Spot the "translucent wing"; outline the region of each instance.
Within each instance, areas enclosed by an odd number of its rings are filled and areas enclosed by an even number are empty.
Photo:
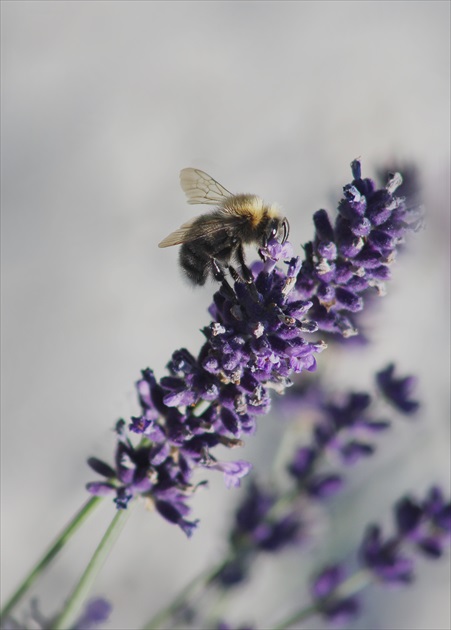
[[[224,229],[227,219],[223,216],[218,215],[207,216],[203,216],[203,220],[199,223],[196,223],[199,217],[194,218],[185,223],[178,229],[173,232],[160,242],[158,246],[161,248],[178,245],[198,239],[209,235]]]
[[[189,204],[205,204],[216,205],[220,204],[232,194],[206,173],[200,170],[192,168],[185,168],[180,173],[180,178],[181,186],[187,197]]]

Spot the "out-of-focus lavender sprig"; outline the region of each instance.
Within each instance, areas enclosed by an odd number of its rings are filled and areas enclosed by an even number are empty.
[[[345,187],[334,228],[323,209],[314,214],[316,238],[305,246],[305,259],[295,256],[289,243],[281,244],[274,239],[259,253],[264,261],[253,266],[254,283],[235,282],[233,289],[225,280],[216,293],[210,311],[214,321],[202,330],[207,339],[196,358],[186,349],[175,351],[168,365],[169,375],[157,380],[151,369],[145,369],[137,385],[142,414],[117,424],[117,444],[114,468],[94,457],[89,460],[90,466],[106,479],[88,484],[88,490],[95,495],[112,495],[119,509],[124,509],[134,496],[144,496],[166,520],[180,526],[187,535],[191,535],[198,522],[186,519],[190,511],[188,499],[198,486],[192,479],[196,469],[209,468],[223,472],[227,487],[237,486],[252,466],[243,460],[230,462],[218,461],[212,451],[219,443],[231,448],[242,445],[241,437],[255,432],[257,417],[270,411],[270,389],[282,393],[291,382],[291,374],[316,370],[315,355],[326,348],[324,341],[308,340],[308,335],[319,329],[348,336],[356,332],[347,314],[359,311],[364,307],[363,294],[389,277],[389,265],[406,232],[413,226],[415,212],[407,210],[404,200],[393,194],[402,181],[399,175],[392,176],[385,188],[377,190],[372,180],[361,178],[360,162],[354,161],[352,166],[354,181]],[[348,458],[359,456],[359,445],[348,445]],[[288,265],[284,271],[276,265],[283,261]]]
[[[311,444],[302,446],[296,452],[292,462],[289,466],[289,472],[310,495],[320,498],[332,495],[341,488],[343,477],[336,473],[318,474],[318,463],[327,453],[336,454],[343,464],[352,465],[364,458],[371,456],[375,452],[376,446],[370,438],[390,428],[391,422],[382,416],[377,406],[377,397],[369,392],[352,392],[337,394],[331,397],[325,395],[321,388],[317,387],[299,401],[299,407],[313,407],[316,412],[316,419],[313,425]],[[415,377],[409,376],[398,379],[392,377],[396,365],[392,363],[374,376],[379,389],[384,389],[385,398],[389,398],[396,410],[403,415],[409,415],[417,411],[420,403],[409,398],[416,383]],[[280,402],[284,405],[285,399]]]
[[[424,499],[419,501],[409,496],[402,497],[394,507],[395,526],[396,532],[392,537],[384,538],[380,525],[372,525],[368,527],[357,554],[357,568],[350,569],[345,562],[331,564],[319,571],[311,583],[311,592],[312,602],[284,620],[271,626],[277,630],[284,630],[305,621],[315,615],[321,615],[330,625],[347,624],[361,611],[362,607],[358,594],[373,583],[394,584],[410,584],[415,578],[416,552],[437,560],[443,553],[445,546],[451,542],[451,503],[445,501],[442,490],[436,486],[431,488]]]
[[[360,544],[349,556],[347,560],[327,565],[317,572],[310,584],[311,601],[303,606],[287,618],[270,626],[276,630],[284,630],[296,626],[319,614],[330,625],[348,625],[364,608],[358,594],[373,584],[400,585],[409,585],[414,581],[417,555],[421,555],[434,560],[441,558],[451,542],[451,502],[445,499],[442,489],[438,486],[433,486],[421,501],[409,495],[402,497],[394,506],[395,533],[391,536],[384,536],[381,527],[376,524],[368,526]],[[216,627],[227,630],[232,626],[222,622]]]

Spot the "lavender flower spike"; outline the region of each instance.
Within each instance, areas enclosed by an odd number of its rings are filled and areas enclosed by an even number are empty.
[[[391,175],[385,188],[377,189],[373,181],[369,179],[362,179],[360,162],[356,160],[351,164],[354,180],[343,188],[344,195],[338,206],[338,214],[333,224],[326,210],[319,210],[313,215],[316,230],[314,240],[305,246],[306,256],[297,279],[296,288],[301,298],[312,300],[311,317],[317,322],[319,329],[347,337],[358,334],[351,316],[363,309],[365,295],[372,290],[377,290],[379,294],[384,294],[384,284],[390,277],[390,266],[395,257],[397,249],[409,230],[415,229],[418,219],[418,207],[408,207],[404,198],[395,196],[395,192],[402,182],[402,177],[398,174]]]
[[[409,583],[413,581],[415,564],[413,556],[407,554],[404,548],[407,543],[413,543],[420,552],[432,558],[437,558],[442,555],[445,545],[449,545],[451,538],[451,502],[445,503],[442,492],[439,488],[435,487],[429,491],[424,501],[420,502],[416,501],[410,497],[405,497],[398,502],[394,509],[397,534],[387,539],[383,538],[381,528],[376,525],[369,526],[363,541],[360,552],[363,565],[368,569],[380,580],[387,583]]]
[[[325,568],[315,579],[311,587],[312,596],[320,613],[329,623],[338,624],[343,624],[348,623],[358,614],[360,607],[357,597],[343,597],[337,594],[341,585],[345,579],[344,571],[342,566],[336,564]]]
[[[94,494],[112,494],[118,508],[124,509],[134,496],[143,496],[168,521],[179,525],[189,536],[197,523],[186,519],[190,511],[187,500],[197,487],[192,480],[194,470],[208,468],[223,472],[227,487],[236,487],[252,466],[245,461],[219,462],[210,451],[219,444],[231,448],[242,445],[241,436],[255,432],[257,417],[268,412],[271,404],[269,389],[281,391],[290,383],[290,374],[314,370],[316,366],[314,355],[326,348],[322,341],[308,341],[304,335],[316,331],[316,324],[305,318],[312,303],[300,300],[294,292],[293,274],[300,268],[288,242],[282,246],[274,240],[261,255],[267,260],[256,274],[254,284],[235,283],[234,291],[224,283],[216,294],[210,312],[215,320],[203,330],[206,340],[197,358],[184,349],[175,352],[168,365],[169,375],[158,381],[150,369],[144,370],[137,386],[142,415],[132,418],[128,426],[123,420],[117,424],[118,441],[114,468],[94,458],[89,459],[90,466],[106,479],[88,484],[88,490]],[[288,257],[287,273],[275,266],[280,257]],[[142,440],[135,445],[137,435]]]
[[[359,550],[359,569],[347,576],[344,564],[335,564],[325,567],[314,579],[311,586],[313,607],[304,609],[308,614],[301,613],[289,619],[307,618],[314,612],[318,612],[330,623],[346,623],[358,613],[360,608],[358,593],[376,581],[388,584],[410,584],[415,578],[415,558],[411,548],[412,542],[418,550],[432,558],[440,557],[446,544],[451,541],[451,503],[446,503],[439,487],[433,487],[422,502],[406,495],[394,507],[396,534],[388,538],[383,538],[381,526],[374,524],[368,527]],[[286,627],[283,623],[280,627]]]
[[[395,365],[391,363],[383,370],[377,373],[376,378],[377,384],[385,398],[400,412],[406,414],[414,414],[418,409],[420,403],[409,398],[416,381],[415,377],[409,376],[402,378],[394,378]]]
[[[291,243],[272,240],[259,253],[262,261],[252,267],[252,283],[236,281],[232,288],[224,278],[209,311],[213,321],[202,330],[206,340],[197,357],[184,348],[175,352],[167,366],[169,374],[158,381],[150,369],[144,370],[137,385],[141,414],[117,425],[118,440],[114,468],[92,457],[89,465],[105,479],[88,484],[87,489],[96,495],[111,494],[119,509],[124,509],[133,497],[141,496],[165,518],[190,534],[197,523],[186,519],[190,511],[188,500],[199,484],[193,484],[193,473],[200,468],[211,468],[224,472],[226,484],[232,488],[251,469],[247,462],[219,463],[211,451],[219,444],[231,448],[242,445],[241,437],[255,432],[257,418],[270,410],[270,389],[283,393],[294,373],[316,370],[316,357],[327,345],[321,340],[309,339],[309,335],[319,329],[348,336],[356,331],[348,315],[363,309],[365,292],[389,277],[388,268],[397,246],[409,228],[409,213],[402,199],[393,196],[400,179],[394,176],[382,190],[376,190],[372,180],[361,179],[359,161],[352,164],[354,181],[344,188],[344,197],[339,206],[339,214],[333,227],[325,211],[321,210],[314,215],[316,232],[314,241],[305,245],[305,261],[294,255]],[[349,461],[371,454],[368,447],[360,443],[352,443],[343,450],[343,457]],[[325,481],[315,492],[325,494],[333,490]]]

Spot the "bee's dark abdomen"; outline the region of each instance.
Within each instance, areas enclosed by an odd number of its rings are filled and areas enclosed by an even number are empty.
[[[221,262],[227,264],[230,260],[233,251],[233,247],[230,243],[230,238],[225,230],[223,233],[212,235],[182,244],[179,258],[180,264],[189,279],[196,285],[203,285],[212,271],[212,258],[216,259]]]
[[[190,281],[197,285],[204,285],[210,272],[210,256],[200,249],[192,245],[192,243],[184,243],[181,248],[179,258],[180,264]]]

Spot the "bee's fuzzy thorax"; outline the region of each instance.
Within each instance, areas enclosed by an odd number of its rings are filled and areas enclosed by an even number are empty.
[[[280,212],[276,204],[266,205],[261,197],[249,194],[233,195],[227,199],[223,205],[223,209],[227,212],[235,216],[240,216],[247,219],[252,227],[256,228],[260,224],[262,220],[269,218],[274,218],[280,216]]]
[[[262,199],[256,195],[244,194],[231,196],[223,202],[223,209],[229,213],[238,216],[248,217],[252,215],[261,216],[263,212],[264,205]]]
[[[274,218],[282,216],[281,215],[281,211],[280,207],[276,204],[272,204],[268,206],[266,206],[267,214],[270,218]]]

